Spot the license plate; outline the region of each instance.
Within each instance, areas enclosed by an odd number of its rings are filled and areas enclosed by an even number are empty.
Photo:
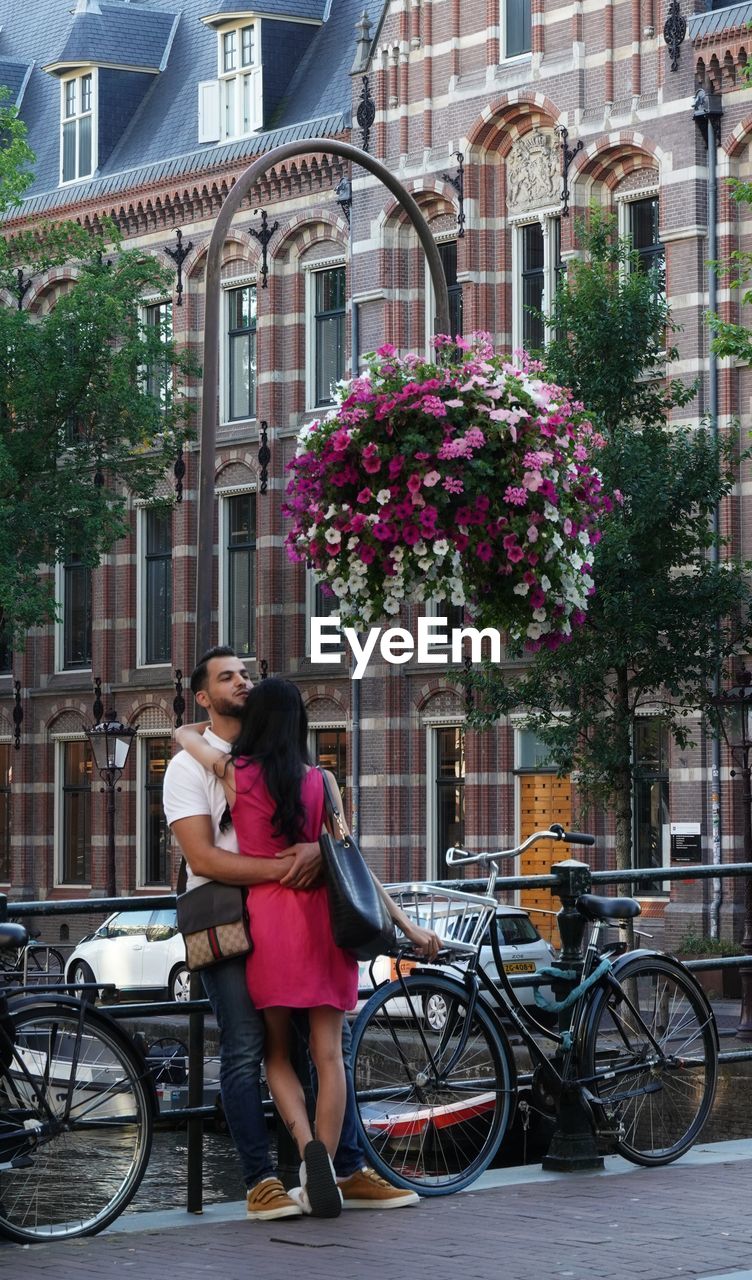
[[[534,962],[516,961],[504,963],[504,971],[508,974],[512,974],[535,973],[535,966]]]
[[[399,971],[402,976],[405,976],[415,969],[417,962],[401,960],[399,964]],[[398,979],[397,963],[396,959],[392,957],[390,965],[390,977],[393,982]]]

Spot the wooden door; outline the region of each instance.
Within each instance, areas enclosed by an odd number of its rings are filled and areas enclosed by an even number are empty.
[[[566,829],[572,825],[572,794],[571,783],[568,777],[561,778],[549,773],[520,775],[520,843],[535,831],[549,827],[552,822],[560,822]],[[550,890],[541,888],[520,891],[520,905],[530,912],[533,922],[543,936],[558,947],[559,937],[555,917],[542,912],[557,912],[561,904],[558,898],[554,898]],[[553,863],[569,856],[566,846],[550,841],[540,841],[526,852],[520,860],[520,873],[527,875],[548,874]]]

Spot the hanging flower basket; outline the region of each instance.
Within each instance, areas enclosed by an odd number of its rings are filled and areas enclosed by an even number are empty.
[[[510,359],[494,354],[487,335],[476,334],[469,340],[436,339],[436,345],[451,348],[445,363],[429,363],[412,354],[401,359],[389,344],[365,358],[366,370],[338,390],[336,406],[323,418],[303,427],[283,510],[293,523],[286,540],[289,557],[311,564],[317,577],[337,596],[342,623],[362,629],[398,613],[404,602],[430,600],[468,606],[475,622],[499,628],[530,648],[559,645],[584,618],[594,584],[591,572],[591,549],[599,537],[598,520],[611,506],[594,461],[603,442],[567,390],[543,381],[540,366],[521,356]]]

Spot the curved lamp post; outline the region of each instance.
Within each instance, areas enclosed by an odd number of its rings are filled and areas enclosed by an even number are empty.
[[[365,151],[348,143],[326,138],[316,138],[284,144],[271,150],[251,163],[232,187],[215,222],[208,250],[205,281],[205,315],[197,545],[196,608],[196,661],[210,647],[214,546],[213,529],[215,452],[218,410],[220,306],[220,274],[222,250],[232,219],[253,186],[274,166],[293,157],[318,152],[339,156],[371,172],[392,192],[410,219],[424,248],[436,299],[436,330],[445,333],[449,331],[449,304],[446,280],[440,257],[427,223],[416,201],[390,170]]]
[[[106,886],[105,891],[107,897],[116,897],[115,814],[115,792],[127,760],[136,729],[119,721],[113,708],[107,718],[86,730],[91,747],[94,762],[107,791],[108,841]]]

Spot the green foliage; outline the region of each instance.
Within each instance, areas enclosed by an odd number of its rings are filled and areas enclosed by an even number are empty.
[[[197,371],[192,356],[175,348],[169,332],[143,322],[143,298],[170,294],[172,277],[152,257],[122,250],[116,228],[107,226],[96,236],[74,223],[44,225],[0,240],[0,287],[14,287],[17,270],[29,277],[53,265],[73,261],[75,280],[61,291],[51,312],[33,315],[14,306],[0,307],[0,615],[17,648],[28,628],[51,620],[56,614],[52,578],[44,569],[71,554],[93,567],[128,530],[128,503],[134,498],[151,499],[189,429],[193,408],[185,393],[185,378]],[[32,161],[21,122],[6,108],[0,108],[0,209],[12,208],[30,180],[24,167]]]
[[[679,940],[675,951],[684,958],[703,958],[737,956],[745,954],[743,947],[738,943],[731,940],[721,939],[715,939],[687,932]]]
[[[593,573],[597,589],[584,624],[559,651],[539,653],[515,674],[500,675],[489,667],[472,677],[481,705],[474,718],[480,724],[512,711],[523,712],[563,774],[577,770],[582,784],[614,807],[617,831],[617,866],[629,866],[631,850],[632,737],[636,717],[647,708],[660,710],[676,740],[684,745],[690,738],[689,709],[705,706],[716,663],[727,659],[750,635],[750,591],[744,567],[728,560],[718,568],[708,554],[713,543],[713,509],[732,491],[736,441],[728,438],[716,442],[708,429],[689,430],[668,425],[667,410],[687,402],[693,389],[666,380],[665,336],[672,325],[656,279],[628,269],[629,248],[612,239],[610,222],[597,216],[582,236],[588,258],[573,264],[555,305],[554,322],[559,335],[546,352],[546,371],[554,381],[571,386],[607,439],[598,461],[607,491],[622,497],[602,525],[603,536],[595,551]]]

